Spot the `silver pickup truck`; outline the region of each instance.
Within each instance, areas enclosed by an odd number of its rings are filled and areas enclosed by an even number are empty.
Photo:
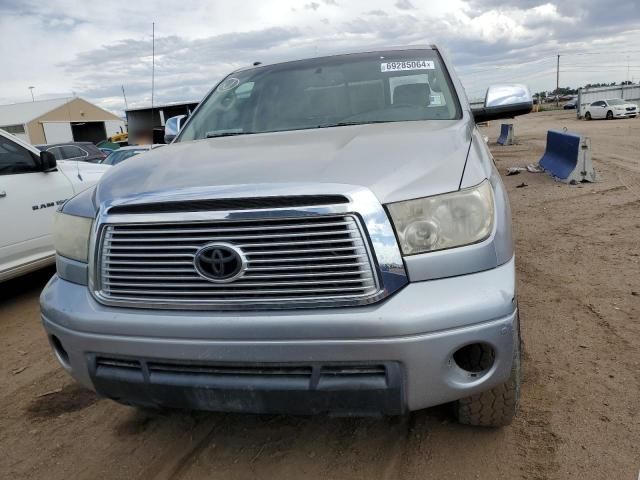
[[[394,415],[452,401],[461,423],[496,427],[510,422],[517,411],[520,380],[520,340],[510,213],[506,192],[476,123],[530,112],[532,104],[529,90],[520,84],[490,87],[484,107],[473,112],[448,59],[434,46],[411,46],[252,66],[232,72],[210,91],[169,146],[112,168],[95,187],[66,202],[56,216],[57,272],[41,294],[42,320],[58,362],[79,382],[106,397],[130,405],[264,413],[356,415]]]

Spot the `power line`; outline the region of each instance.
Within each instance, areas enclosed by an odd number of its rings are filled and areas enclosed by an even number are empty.
[[[626,75],[626,80],[637,77],[637,73],[640,69],[638,62],[640,55],[640,50],[625,50],[613,52],[593,51],[569,52],[561,51],[552,56],[545,56],[519,63],[501,63],[497,65],[492,65],[487,60],[477,64],[458,67],[460,75],[466,85],[492,83],[504,79],[509,81],[527,83],[533,81],[539,84],[548,82],[549,77],[555,73],[556,87],[556,93],[560,88],[560,73],[567,74],[567,83],[574,83],[577,76],[581,75],[599,79],[607,77],[617,80]],[[592,61],[588,59],[588,55],[607,55],[608,57]],[[482,92],[482,88],[473,88],[466,90],[472,98],[476,92]],[[562,57],[562,68],[560,64],[560,57]],[[555,65],[551,64],[551,60],[555,60]]]
[[[566,53],[562,53],[563,56],[572,56],[593,55],[603,55],[605,54],[611,56],[621,55],[625,55],[631,53],[640,53],[640,50],[630,50],[626,51],[604,52],[586,52]]]
[[[556,57],[546,57],[526,62],[516,63],[518,64],[495,65],[489,68],[478,70],[472,72],[468,72],[468,74],[474,74],[486,72],[491,72],[497,69],[515,69],[522,66],[551,60]],[[460,67],[461,70],[465,68],[475,68],[474,66],[464,67]]]
[[[601,69],[573,69],[569,68],[567,69],[563,69],[563,72],[582,73],[588,73],[599,72],[605,74],[611,73],[611,71],[619,72],[628,70],[626,66],[621,66],[616,69],[612,69],[608,71],[605,71]],[[635,71],[640,70],[640,67],[630,67],[629,70]]]

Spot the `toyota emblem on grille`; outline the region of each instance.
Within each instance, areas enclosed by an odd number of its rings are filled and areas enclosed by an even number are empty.
[[[246,268],[246,260],[242,251],[238,248],[232,245],[224,243],[214,243],[203,246],[196,254],[194,260],[194,266],[197,272],[204,278],[212,282],[219,283],[228,283],[242,276]]]

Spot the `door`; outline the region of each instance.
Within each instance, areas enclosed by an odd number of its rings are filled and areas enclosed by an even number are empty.
[[[46,143],[51,144],[69,142],[74,141],[70,123],[66,122],[43,122],[43,127],[45,135]]]
[[[52,219],[58,205],[73,195],[70,181],[59,171],[44,173],[38,171],[36,155],[22,146],[3,136],[0,136],[0,281],[12,272],[19,271],[47,259],[53,259],[54,250],[51,237]]]
[[[96,144],[106,139],[107,138],[105,126],[105,122],[77,122],[71,124],[72,132],[74,141],[79,142],[90,142]]]
[[[590,109],[592,117],[593,118],[599,119],[607,117],[606,116],[606,105],[604,101],[598,101],[593,103],[592,104]]]

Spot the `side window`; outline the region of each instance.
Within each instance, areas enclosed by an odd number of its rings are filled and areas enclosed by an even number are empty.
[[[62,154],[61,147],[53,147],[46,150],[53,154],[56,160],[62,160],[64,159]]]
[[[26,149],[4,137],[0,135],[0,175],[4,175],[24,173],[28,173],[37,171],[37,167],[36,160],[32,154]]]
[[[65,159],[73,159],[85,157],[87,156],[87,152],[79,147],[71,145],[61,146],[62,152],[62,157]]]

